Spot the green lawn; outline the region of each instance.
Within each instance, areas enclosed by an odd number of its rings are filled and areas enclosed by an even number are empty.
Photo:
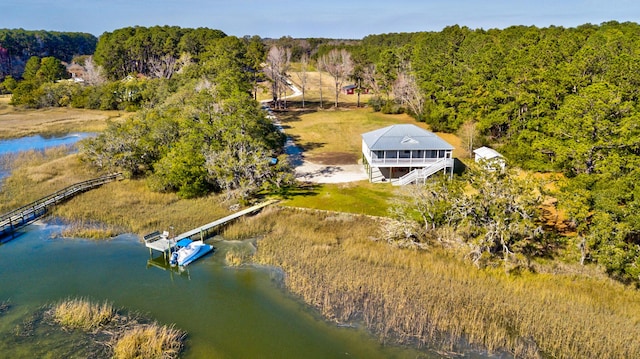
[[[309,185],[299,189],[290,194],[289,198],[282,202],[282,205],[294,207],[299,207],[353,213],[377,216],[387,216],[389,206],[396,193],[395,188],[388,184],[372,184],[367,181],[359,181],[359,182],[335,184],[321,184]]]
[[[294,104],[286,111],[278,112],[277,115],[286,133],[303,149],[306,159],[316,163],[335,164],[356,163],[361,158],[362,134],[374,130],[395,124],[414,124],[427,130],[430,128],[426,124],[418,122],[408,114],[392,115],[375,112],[369,107],[357,108],[349,101],[356,101],[354,96],[341,95],[341,108],[318,110],[316,105],[303,109]],[[289,206],[381,216],[387,216],[391,200],[397,196],[397,189],[388,184],[372,184],[367,181],[360,181],[351,183],[313,185],[291,192],[283,204]],[[456,148],[460,147],[459,139],[455,135],[438,133]],[[325,91],[325,101],[332,101],[331,92]],[[317,101],[312,88],[307,99]],[[458,155],[454,150],[454,157]],[[363,103],[367,100],[363,97]]]
[[[324,153],[333,153],[340,152],[352,154],[359,158],[361,151],[361,134],[390,125],[402,123],[412,123],[426,128],[424,124],[420,124],[408,115],[388,115],[376,112],[369,108],[361,108],[359,109],[348,109],[328,110],[313,112],[298,112],[294,111],[278,114],[286,133],[305,149],[306,154],[312,156]]]

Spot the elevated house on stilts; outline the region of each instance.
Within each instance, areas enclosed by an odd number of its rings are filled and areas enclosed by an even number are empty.
[[[422,183],[429,177],[439,172],[443,172],[452,175],[454,162],[452,154],[454,147],[435,134],[412,124],[397,124],[362,134],[362,146],[363,164],[368,174],[369,182],[391,182],[395,185],[404,185],[412,183]]]

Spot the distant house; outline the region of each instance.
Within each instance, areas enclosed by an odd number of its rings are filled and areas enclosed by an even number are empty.
[[[488,168],[493,168],[493,163],[497,164],[500,168],[504,168],[506,164],[504,157],[498,152],[488,147],[482,147],[478,148],[473,151],[475,160],[474,162],[484,164]]]
[[[400,124],[386,127],[362,134],[362,145],[363,163],[368,174],[370,182],[384,182],[389,181],[398,185],[423,182],[430,176],[440,171],[452,174],[454,163],[452,153],[454,148],[440,137],[431,132],[411,124]]]
[[[74,82],[79,82],[81,83],[85,81],[86,73],[86,69],[82,66],[76,63],[73,63],[66,65],[66,69],[69,74],[70,74],[71,78]]]
[[[342,93],[348,95],[352,95],[356,93],[358,87],[356,86],[358,85],[350,84],[352,85],[343,86],[342,89]],[[370,91],[366,88],[361,88],[360,91],[361,94],[368,94],[369,92]]]

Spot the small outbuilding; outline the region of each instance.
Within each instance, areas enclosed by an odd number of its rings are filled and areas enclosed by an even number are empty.
[[[355,93],[356,85],[348,85],[343,87],[342,86],[342,91],[344,94],[351,95]]]
[[[492,163],[496,163],[500,168],[504,169],[506,163],[504,158],[502,154],[491,148],[483,146],[483,147],[478,148],[473,151],[474,157],[476,163],[482,163],[489,166],[486,167],[492,167]]]
[[[346,95],[352,95],[356,93],[358,89],[358,86],[354,84],[350,84],[342,87],[342,93]],[[368,94],[369,92],[370,91],[366,88],[360,88],[360,93],[363,94]]]

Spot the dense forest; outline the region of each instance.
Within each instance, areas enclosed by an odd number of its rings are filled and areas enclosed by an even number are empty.
[[[63,106],[140,111],[131,122],[114,125],[85,148],[86,159],[103,168],[120,168],[135,176],[145,175],[156,189],[176,191],[187,197],[228,190],[247,200],[266,185],[281,186],[290,182],[285,168],[265,166],[271,156],[277,156],[282,140],[264,118],[254,100],[258,80],[289,77],[291,61],[330,71],[330,54],[338,49],[349,70],[341,75],[373,92],[372,108],[390,113],[407,112],[437,131],[457,132],[467,147],[486,143],[502,151],[511,166],[530,171],[560,175],[554,186],[557,205],[576,234],[575,240],[552,245],[577,246],[581,263],[595,262],[603,265],[612,276],[626,283],[640,283],[640,187],[640,138],[638,97],[640,80],[640,25],[613,22],[570,28],[556,27],[542,28],[522,26],[487,30],[453,26],[434,32],[370,35],[359,41],[284,38],[276,40],[227,36],[219,30],[166,27],[131,27],[103,34],[97,42],[94,56],[83,58],[85,67],[98,69],[100,81],[82,84],[53,81],[60,67],[48,57],[35,58],[17,83],[2,83],[6,91],[12,91],[14,104],[32,107]],[[536,231],[540,223],[531,223],[532,216],[511,205],[514,215],[496,236],[515,232],[526,218],[526,227]],[[442,199],[452,198],[460,189],[444,185],[438,190],[452,193],[429,202],[439,210],[424,209],[436,218],[462,207],[442,206]],[[543,237],[521,234],[515,246],[529,248]],[[485,246],[488,252],[510,251],[514,248],[498,241]],[[452,224],[470,229],[471,222],[433,221],[432,226]],[[478,182],[500,187],[502,178],[482,178]],[[493,193],[494,198],[503,194],[516,202],[518,195],[507,190]],[[285,64],[273,72],[276,55]],[[501,211],[500,203],[486,212]],[[264,63],[271,73],[261,70]],[[481,228],[483,221],[472,225]]]
[[[53,57],[61,61],[70,62],[74,56],[81,55],[91,55],[95,50],[98,40],[95,36],[85,33],[67,32],[37,31],[0,29],[0,81],[4,80],[6,76],[11,76],[15,78],[21,77],[28,59],[34,56],[41,57]]]
[[[266,188],[277,189],[292,184],[291,170],[281,153],[285,137],[265,115],[253,98],[253,79],[264,53],[261,43],[255,39],[243,39],[226,36],[222,31],[205,29],[187,30],[165,27],[152,29],[134,28],[122,29],[102,36],[95,55],[95,61],[103,70],[108,81],[102,86],[116,96],[115,108],[141,109],[133,119],[123,124],[113,124],[97,138],[84,144],[83,151],[85,158],[92,164],[105,169],[123,171],[130,176],[145,176],[150,186],[158,191],[174,191],[186,198],[201,196],[211,192],[221,192],[242,202],[250,201],[257,193]],[[122,46],[121,40],[130,36],[135,46]],[[182,47],[181,54],[168,43]]]
[[[575,28],[552,27],[543,29],[521,26],[498,30],[473,30],[454,26],[437,33],[395,34],[368,37],[363,40],[362,50],[388,68],[406,69],[414,78],[425,103],[413,114],[437,130],[460,131],[489,143],[503,151],[511,164],[531,171],[560,173],[564,176],[558,183],[558,207],[563,210],[576,233],[582,262],[593,261],[603,264],[611,275],[626,282],[640,282],[640,187],[640,137],[638,95],[640,80],[640,25],[633,23],[610,22],[599,25],[585,25]]]

